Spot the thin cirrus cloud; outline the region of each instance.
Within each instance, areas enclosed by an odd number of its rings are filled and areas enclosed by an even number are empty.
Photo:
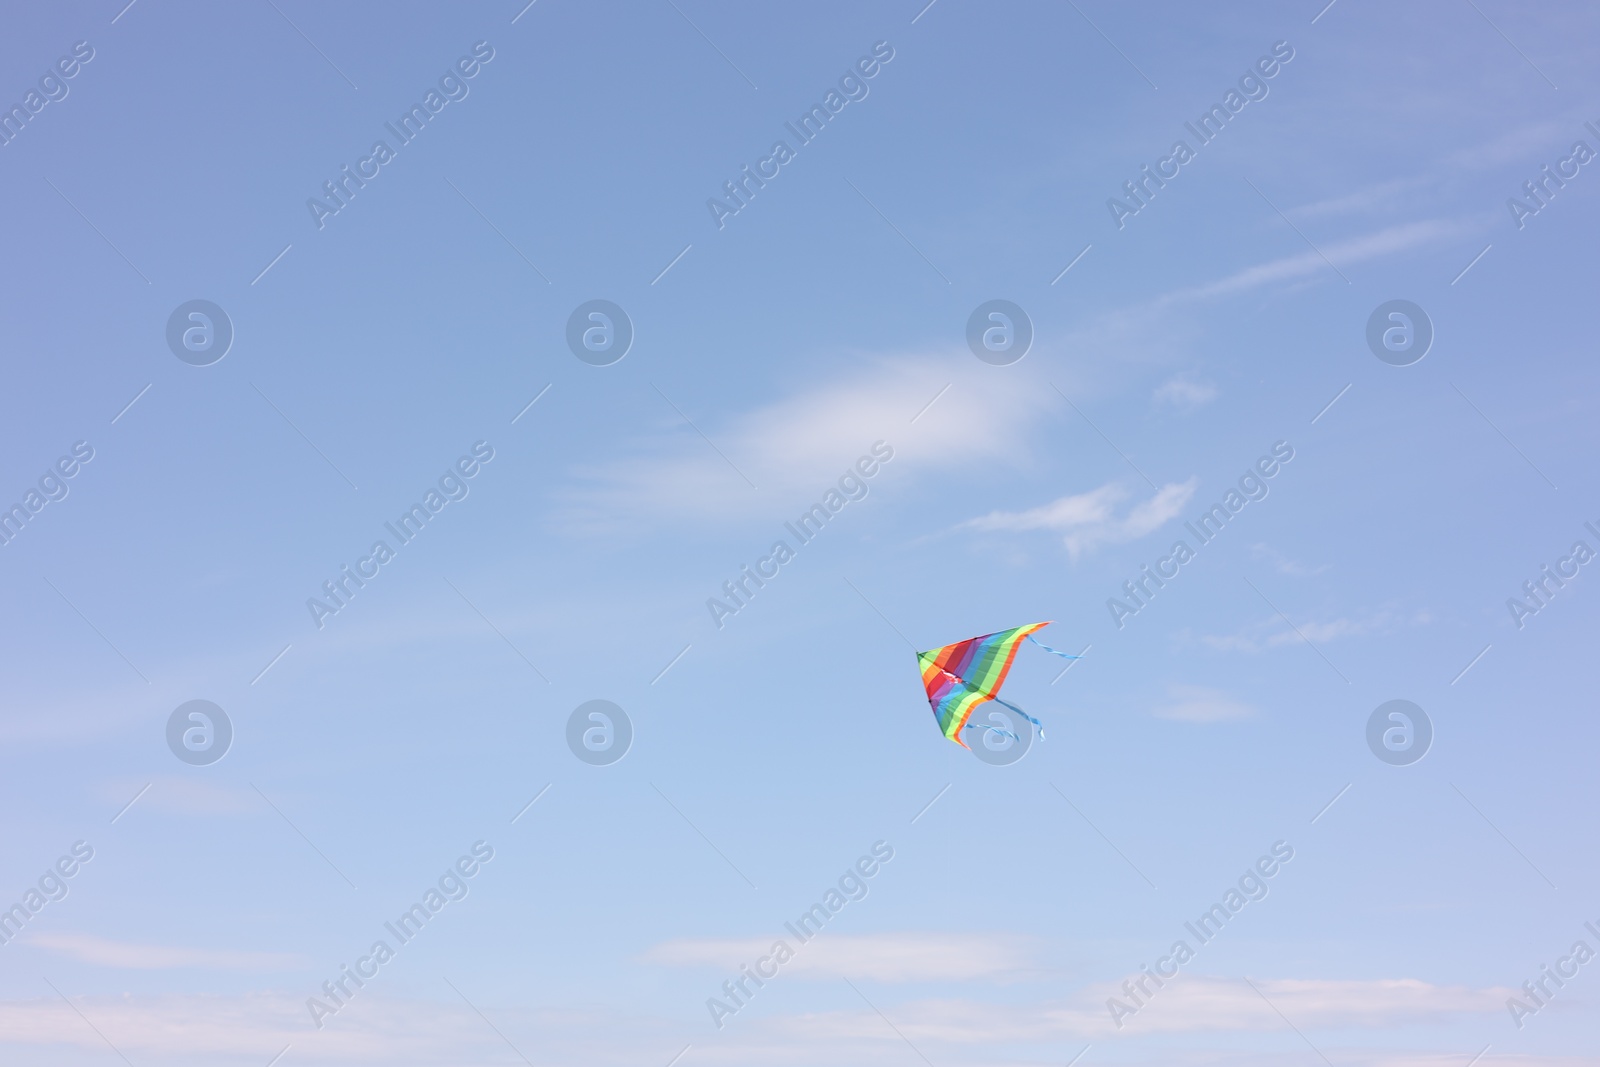
[[[1185,410],[1193,410],[1210,403],[1219,395],[1219,390],[1213,385],[1179,376],[1169,379],[1155,390],[1153,397],[1156,404]]]
[[[1155,495],[1118,514],[1118,507],[1130,497],[1129,490],[1117,483],[1109,483],[1085,493],[1066,496],[1036,508],[1014,512],[997,511],[964,522],[956,528],[992,532],[1026,532],[1044,530],[1061,533],[1063,544],[1073,560],[1102,545],[1131,541],[1149,534],[1179,515],[1193,496],[1199,480],[1192,477],[1184,483],[1169,483],[1158,490]]]
[[[1250,546],[1251,553],[1254,558],[1266,560],[1279,573],[1294,577],[1305,577],[1319,575],[1329,569],[1327,563],[1312,567],[1301,563],[1281,553],[1267,544],[1257,543]]]
[[[155,1062],[189,1056],[182,1062],[264,1062],[290,1042],[302,1064],[452,1062],[488,1062],[503,1049],[468,1008],[457,1003],[393,1000],[374,993],[363,998],[360,1011],[318,1032],[309,1023],[303,995],[259,992],[238,995],[178,994],[127,996],[105,995],[76,996],[70,1004],[57,997],[0,1001],[0,1054],[7,1062],[42,1063],[37,1049],[70,1045],[104,1058],[108,1041],[121,1053]],[[84,1018],[94,1019],[94,1029],[84,1026]]]
[[[304,957],[287,953],[216,950],[146,944],[112,940],[85,934],[40,933],[26,937],[25,943],[93,965],[120,969],[153,970],[188,968],[259,971],[264,970],[291,970],[305,966],[308,962]]]
[[[1511,989],[1436,985],[1416,979],[1373,979],[1351,980],[1305,979],[1256,980],[1254,988],[1244,982],[1198,975],[1192,980],[1183,980],[1125,1023],[1125,1030],[1187,1031],[1280,1029],[1283,1017],[1293,1018],[1303,1028],[1363,1027],[1370,1028],[1398,1027],[1456,1016],[1501,1013]],[[1104,995],[1118,995],[1120,991],[1107,988]]]
[[[1021,940],[1007,935],[924,933],[827,936],[801,948],[782,972],[818,979],[856,978],[888,983],[923,981],[962,981],[1014,979],[1035,969]],[[667,966],[702,967],[731,972],[772,950],[773,938],[700,938],[672,940],[652,947],[641,958],[646,962]]]
[[[1419,611],[1408,616],[1389,610],[1381,610],[1361,619],[1340,617],[1323,621],[1313,620],[1297,623],[1292,629],[1278,616],[1267,616],[1231,634],[1201,636],[1200,641],[1219,651],[1259,652],[1266,649],[1300,644],[1307,640],[1318,643],[1391,632],[1403,625],[1425,625],[1433,620],[1426,611]]]
[[[137,795],[140,808],[184,815],[224,816],[259,812],[262,806],[259,796],[243,789],[201,780],[195,780],[174,776],[157,776],[146,781],[149,789],[142,791],[138,779],[120,778],[106,783],[99,791],[104,800],[119,807]]]
[[[1453,238],[1464,231],[1463,223],[1433,218],[1394,226],[1367,235],[1319,246],[1319,249],[1280,258],[1250,267],[1213,282],[1181,289],[1157,298],[1153,304],[1157,307],[1184,301],[1192,301],[1237,294],[1276,282],[1296,280],[1331,269],[1330,262],[1347,266],[1368,260],[1396,254],[1429,244]]]
[[[769,517],[823,493],[879,439],[893,449],[894,457],[868,484],[869,493],[886,478],[901,479],[909,472],[965,467],[1026,454],[1029,429],[1052,407],[1055,394],[1020,375],[994,375],[966,354],[887,359],[834,381],[750,408],[732,417],[717,418],[686,388],[662,382],[663,393],[684,415],[659,396],[661,430],[637,441],[628,459],[576,469],[578,486],[569,493],[568,523],[578,527],[606,526],[643,513],[661,519],[697,522],[733,517]]]
[[[1105,1004],[1109,997],[1126,997],[1120,986],[1106,983],[1081,988],[1064,999],[1046,1003],[998,1003],[970,998],[917,999],[886,1006],[901,1034],[915,1045],[921,1042],[990,1047],[1011,1042],[1028,1043],[1069,1038],[1094,1041],[1132,1038],[1140,1034],[1281,1031],[1285,1015],[1304,1027],[1384,1029],[1502,1012],[1510,989],[1441,986],[1414,979],[1325,980],[1321,979],[1254,980],[1254,987],[1236,979],[1197,975],[1169,984],[1118,1031]],[[838,1042],[842,1051],[881,1031],[882,1022],[872,1010],[855,1010],[780,1016],[760,1021],[762,1038],[781,1040],[803,1032],[812,1042]],[[1187,1059],[1167,1055],[1162,1063],[1214,1063],[1204,1052]]]
[[[1437,186],[1437,178],[1419,176],[1408,178],[1392,179],[1359,188],[1355,191],[1301,205],[1288,209],[1293,216],[1300,219],[1347,214],[1360,214],[1392,207],[1398,199],[1417,190]]]
[[[1168,701],[1154,709],[1153,713],[1157,718],[1196,723],[1208,723],[1235,720],[1255,716],[1256,709],[1218,690],[1192,685],[1175,684],[1168,686]]]
[[[1353,191],[1288,208],[1289,215],[1297,219],[1368,213],[1397,208],[1402,201],[1421,203],[1438,197],[1446,184],[1439,176],[1441,166],[1446,174],[1466,170],[1483,170],[1532,161],[1544,162],[1554,146],[1566,145],[1568,133],[1581,125],[1585,116],[1574,112],[1568,118],[1516,123],[1504,133],[1447,154],[1428,172],[1389,179],[1359,187]]]
[[[67,1044],[96,1055],[106,1054],[101,1033],[121,1051],[154,1061],[189,1056],[267,1058],[290,1042],[301,1062],[316,1064],[443,1062],[501,1062],[505,1047],[474,1011],[457,1001],[396,999],[377,991],[364,993],[358,1008],[320,1032],[309,1027],[303,997],[284,993],[76,997],[71,1005],[53,997],[0,1001],[0,1054],[34,1063],[39,1049]],[[1241,981],[1198,974],[1170,983],[1118,1032],[1106,1008],[1107,997],[1124,995],[1118,983],[1097,983],[1043,999],[1019,999],[1013,990],[998,990],[996,999],[969,997],[897,1000],[880,991],[871,1000],[912,1044],[989,1050],[1070,1038],[1080,1041],[1123,1040],[1144,1034],[1282,1032],[1282,1018],[1262,998],[1302,1027],[1386,1029],[1501,1014],[1511,989],[1437,985],[1414,979],[1255,979],[1255,989]],[[618,1065],[668,1059],[686,1040],[681,1022],[614,1008],[564,1009],[501,1008],[492,1013],[500,1028],[544,1049],[550,1062]],[[843,1010],[794,1010],[740,1019],[718,1038],[714,1063],[793,1062],[796,1041],[803,1038],[812,1057],[843,1065],[882,1063],[887,1045],[883,1017],[864,1005]],[[1212,1051],[1168,1049],[1160,1062],[1185,1067],[1216,1063]],[[82,1025],[84,1016],[94,1019],[96,1031]],[[817,941],[784,969],[796,966]],[[1458,1054],[1454,1046],[1433,1052]],[[857,972],[850,981],[871,980]],[[949,1062],[968,1062],[958,1053]]]
[[[1511,123],[1505,132],[1495,137],[1455,151],[1445,156],[1442,162],[1449,170],[1470,169],[1487,169],[1534,160],[1545,162],[1553,150],[1564,149],[1569,142],[1569,135],[1579,132],[1586,116],[1579,112],[1573,112],[1562,118],[1549,118],[1541,121]]]

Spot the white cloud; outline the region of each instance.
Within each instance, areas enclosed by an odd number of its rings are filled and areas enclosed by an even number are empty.
[[[1501,1014],[1510,989],[1439,986],[1413,979],[1341,980],[1257,980],[1254,985],[1282,1012],[1303,1027],[1391,1028],[1470,1014]],[[891,1013],[897,1028],[908,1040],[975,1045],[1009,1042],[1029,1043],[1069,1037],[1081,1040],[1107,1039],[1119,1034],[1105,1005],[1108,997],[1125,997],[1119,982],[1084,987],[1060,1003],[1022,1005],[952,999],[928,999],[877,1006]],[[1283,1020],[1247,983],[1204,975],[1186,975],[1164,987],[1134,1017],[1124,1017],[1120,1034],[1282,1031]],[[774,1019],[768,1025],[779,1034],[806,1035],[810,1040],[867,1039],[883,1034],[882,1020],[870,1009]]]
[[[1267,616],[1229,635],[1202,635],[1201,641],[1213,648],[1225,651],[1259,652],[1265,649],[1300,644],[1307,640],[1316,643],[1324,643],[1343,638],[1389,633],[1404,625],[1425,625],[1433,620],[1424,610],[1407,617],[1393,610],[1384,609],[1373,613],[1362,619],[1339,617],[1324,621],[1312,620],[1297,622],[1292,627],[1277,615]]]
[[[34,1064],[64,1046],[104,1059],[107,1041],[132,1059],[197,1066],[226,1058],[263,1063],[292,1042],[294,1063],[311,1065],[452,1063],[472,1067],[506,1063],[509,1054],[496,1029],[522,1048],[537,1047],[542,1063],[602,1065],[668,1062],[687,1042],[682,1018],[658,1018],[622,1005],[586,1009],[581,1001],[540,1009],[480,997],[472,984],[462,990],[495,1021],[494,1028],[444,989],[437,999],[397,999],[367,989],[317,1031],[310,1023],[303,993],[196,994],[72,996],[71,1006],[52,996],[0,1002],[0,1058]],[[909,1056],[901,1036],[951,1065],[1025,1061],[1025,1046],[1057,1041],[1125,1040],[1140,1034],[1283,1034],[1283,1020],[1243,981],[1187,973],[1165,987],[1117,1032],[1105,1001],[1120,994],[1121,978],[1021,1001],[1012,990],[996,990],[992,998],[897,999],[881,987],[867,987],[873,1003],[842,1010],[787,1010],[767,992],[755,1012],[738,1014],[713,1040],[706,1015],[694,1013],[706,1040],[694,1039],[694,1063],[733,1067],[747,1063],[869,1065]],[[1255,979],[1272,1004],[1303,1028],[1393,1029],[1420,1023],[1446,1023],[1465,1015],[1502,1016],[1511,989],[1440,986],[1413,979]],[[1184,1067],[1216,1063],[1214,1051],[1165,1048],[1159,1062]],[[1447,1067],[1411,1045],[1409,1051],[1367,1061],[1393,1067]],[[1282,1059],[1246,1046],[1229,1060],[1266,1066]],[[1579,1067],[1577,1060],[1506,1060],[1531,1067]]]
[[[1329,261],[1337,265],[1350,266],[1366,260],[1394,254],[1427,244],[1452,238],[1462,232],[1462,224],[1444,220],[1424,220],[1391,227],[1357,238],[1320,245],[1320,252],[1311,250],[1244,269],[1217,281],[1176,291],[1156,299],[1156,307],[1182,300],[1197,300],[1242,292],[1275,282],[1301,278],[1329,270]]]
[[[1417,177],[1394,179],[1359,188],[1353,192],[1288,209],[1289,214],[1298,219],[1313,217],[1367,212],[1391,205],[1404,194],[1419,189],[1437,185],[1437,177]]]
[[[1127,490],[1113,482],[1088,492],[1063,497],[1047,505],[1021,512],[992,512],[988,515],[966,521],[960,527],[988,531],[1024,532],[1042,529],[1063,530],[1089,525],[1103,525],[1112,521],[1114,505],[1128,497]]]
[[[1167,483],[1152,497],[1136,504],[1119,518],[1115,507],[1129,497],[1128,490],[1114,482],[1088,492],[1060,498],[1046,505],[1020,512],[995,512],[963,522],[958,528],[985,531],[1022,532],[1046,530],[1064,532],[1063,543],[1073,559],[1101,545],[1126,542],[1149,534],[1180,514],[1194,494],[1198,479],[1192,478],[1183,483]]]
[[[149,790],[137,799],[135,810],[155,810],[184,815],[222,815],[258,812],[263,808],[260,798],[253,793],[203,780],[164,776],[142,781],[131,779],[117,779],[106,783],[96,791],[103,799],[119,808],[139,793],[145,784],[149,784]]]
[[[1198,382],[1179,376],[1168,380],[1155,390],[1153,398],[1157,404],[1183,409],[1192,410],[1208,404],[1219,395],[1219,391],[1215,386],[1208,383]]]
[[[1000,980],[1034,970],[1020,940],[1006,935],[948,934],[930,932],[868,935],[827,935],[799,948],[793,960],[783,966],[782,973],[821,979],[845,978],[885,982]],[[654,946],[641,957],[646,962],[672,966],[702,966],[729,973],[772,951],[772,938],[720,939],[678,939]]]
[[[59,934],[41,933],[28,936],[24,939],[28,944],[65,955],[83,962],[99,966],[125,969],[152,970],[179,968],[254,970],[289,970],[304,966],[307,962],[303,957],[286,953],[233,951],[143,944],[110,940],[84,934]]]
[[[1567,116],[1528,123],[1513,123],[1507,132],[1446,155],[1425,172],[1358,187],[1351,192],[1286,209],[1288,214],[1297,220],[1316,217],[1363,213],[1421,203],[1438,196],[1447,183],[1439,175],[1465,170],[1491,169],[1514,163],[1523,163],[1535,170],[1541,163],[1554,161],[1564,150],[1570,134],[1582,124],[1585,115],[1575,112]]]
[[[402,999],[364,990],[318,1030],[311,1021],[304,993],[259,992],[236,995],[185,994],[72,996],[71,1006],[53,995],[37,999],[0,1001],[0,1061],[22,1063],[63,1062],[40,1053],[70,1045],[93,1057],[81,1062],[103,1062],[107,1043],[134,1060],[200,1067],[223,1061],[264,1064],[290,1043],[294,1051],[281,1062],[329,1067],[358,1063],[387,1067],[447,1063],[461,1067],[486,1067],[508,1063],[506,1045],[475,1011],[445,990],[439,999]],[[542,1063],[616,1065],[667,1062],[683,1043],[681,1022],[654,1019],[639,1012],[602,1012],[573,1007],[563,1009],[511,1008],[477,996],[472,984],[455,979],[524,1049],[537,1040]]]
[[[976,465],[1003,459],[1014,465],[1026,452],[1026,433],[1038,417],[1060,402],[1055,392],[1020,374],[995,375],[969,356],[932,355],[880,361],[863,371],[720,420],[685,390],[668,385],[665,392],[706,437],[687,427],[663,400],[663,433],[639,440],[634,455],[626,460],[582,468],[577,472],[589,485],[573,493],[576,509],[570,517],[579,524],[612,521],[639,514],[696,521],[742,516],[770,517],[822,497],[876,441],[885,440],[895,457],[882,469],[896,479],[908,472]]]
[[[1153,714],[1159,718],[1186,722],[1205,723],[1233,720],[1255,716],[1256,708],[1232,698],[1220,691],[1197,686],[1173,684],[1168,687],[1169,702],[1154,709]]]
[[[1379,623],[1375,622],[1365,622],[1344,618],[1337,618],[1326,622],[1308,621],[1295,627],[1299,632],[1296,637],[1303,635],[1305,639],[1317,642],[1325,642],[1348,636],[1362,636],[1371,631]],[[1294,643],[1288,633],[1276,633],[1268,638],[1268,645],[1281,645]]]
[[[1330,568],[1325,564],[1312,568],[1291,559],[1267,545],[1259,543],[1250,546],[1253,558],[1267,560],[1277,572],[1290,576],[1299,577],[1313,576],[1324,572]]]
[[[1551,118],[1531,123],[1516,123],[1504,134],[1450,154],[1442,162],[1450,169],[1489,169],[1510,163],[1527,162],[1536,170],[1540,162],[1553,162],[1564,150],[1570,137],[1583,120],[1581,115],[1566,119]]]
[[[1106,1006],[1107,997],[1123,995],[1119,984],[1101,983],[1046,1003],[944,998],[893,1002],[874,996],[873,1007],[751,1020],[754,1025],[738,1037],[739,1051],[725,1048],[731,1062],[759,1060],[766,1049],[803,1047],[813,1055],[805,1062],[882,1062],[891,1047],[903,1054],[902,1041],[924,1048],[937,1045],[951,1062],[995,1063],[995,1048],[1068,1040],[1081,1041],[1126,1040],[1139,1034],[1224,1033],[1282,1033],[1284,1021],[1247,983],[1203,975],[1185,976],[1165,987],[1118,1031]],[[1287,1016],[1303,1027],[1385,1029],[1474,1015],[1502,1014],[1509,989],[1436,986],[1419,980],[1257,980],[1255,985]],[[1214,1064],[1214,1053],[1168,1048],[1159,1063]],[[894,1031],[885,1028],[879,1009],[894,1020]],[[1259,1062],[1276,1063],[1282,1059],[1266,1056]]]
[[[1279,1011],[1303,1028],[1359,1027],[1384,1028],[1441,1020],[1459,1014],[1487,1014],[1503,1012],[1509,989],[1435,985],[1415,979],[1333,980],[1256,980],[1260,993],[1243,982],[1198,975],[1165,989],[1144,1009],[1125,1023],[1129,1030],[1150,1029],[1165,1031],[1244,1030],[1276,1029],[1283,1026]],[[1108,986],[1106,996],[1118,995]]]

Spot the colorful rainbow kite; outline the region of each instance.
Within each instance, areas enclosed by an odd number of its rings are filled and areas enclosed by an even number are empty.
[[[1044,736],[1040,721],[998,696],[1021,642],[1026,639],[1053,654],[1068,659],[1078,659],[1046,646],[1030,635],[1051,623],[1039,622],[978,637],[917,654],[923,682],[931,708],[945,737],[967,748],[960,732],[970,728],[997,729],[981,723],[969,723],[974,710],[982,704],[991,701],[1001,704],[1039,726],[1041,740]]]

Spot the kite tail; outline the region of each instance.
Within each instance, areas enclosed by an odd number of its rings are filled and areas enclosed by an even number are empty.
[[[1081,656],[1067,654],[1054,649],[1047,645],[1039,641],[1031,635],[1028,635],[1027,639],[1048,652],[1059,657],[1067,659],[1077,659]]]
[[[1041,741],[1046,739],[1044,732],[1042,723],[1015,705],[1008,702],[998,697],[993,697],[994,702],[1002,705],[1020,715],[1036,726]]]
[[[984,729],[1002,735],[1020,743],[1022,739],[1014,733],[986,723],[969,723],[964,728],[971,729]]]

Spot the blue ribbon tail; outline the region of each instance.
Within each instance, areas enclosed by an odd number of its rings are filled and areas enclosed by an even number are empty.
[[[1012,732],[984,723],[968,723],[965,728],[970,729],[977,728],[991,731],[1000,734],[1020,743],[1022,739]]]
[[[1038,728],[1040,741],[1046,740],[1042,723],[1018,707],[998,697],[993,697],[994,702],[1002,705],[1020,715]]]
[[[1039,641],[1030,634],[1027,639],[1046,651],[1061,658],[1070,659],[1077,659],[1082,657],[1076,655],[1067,654],[1054,649],[1047,645]]]

